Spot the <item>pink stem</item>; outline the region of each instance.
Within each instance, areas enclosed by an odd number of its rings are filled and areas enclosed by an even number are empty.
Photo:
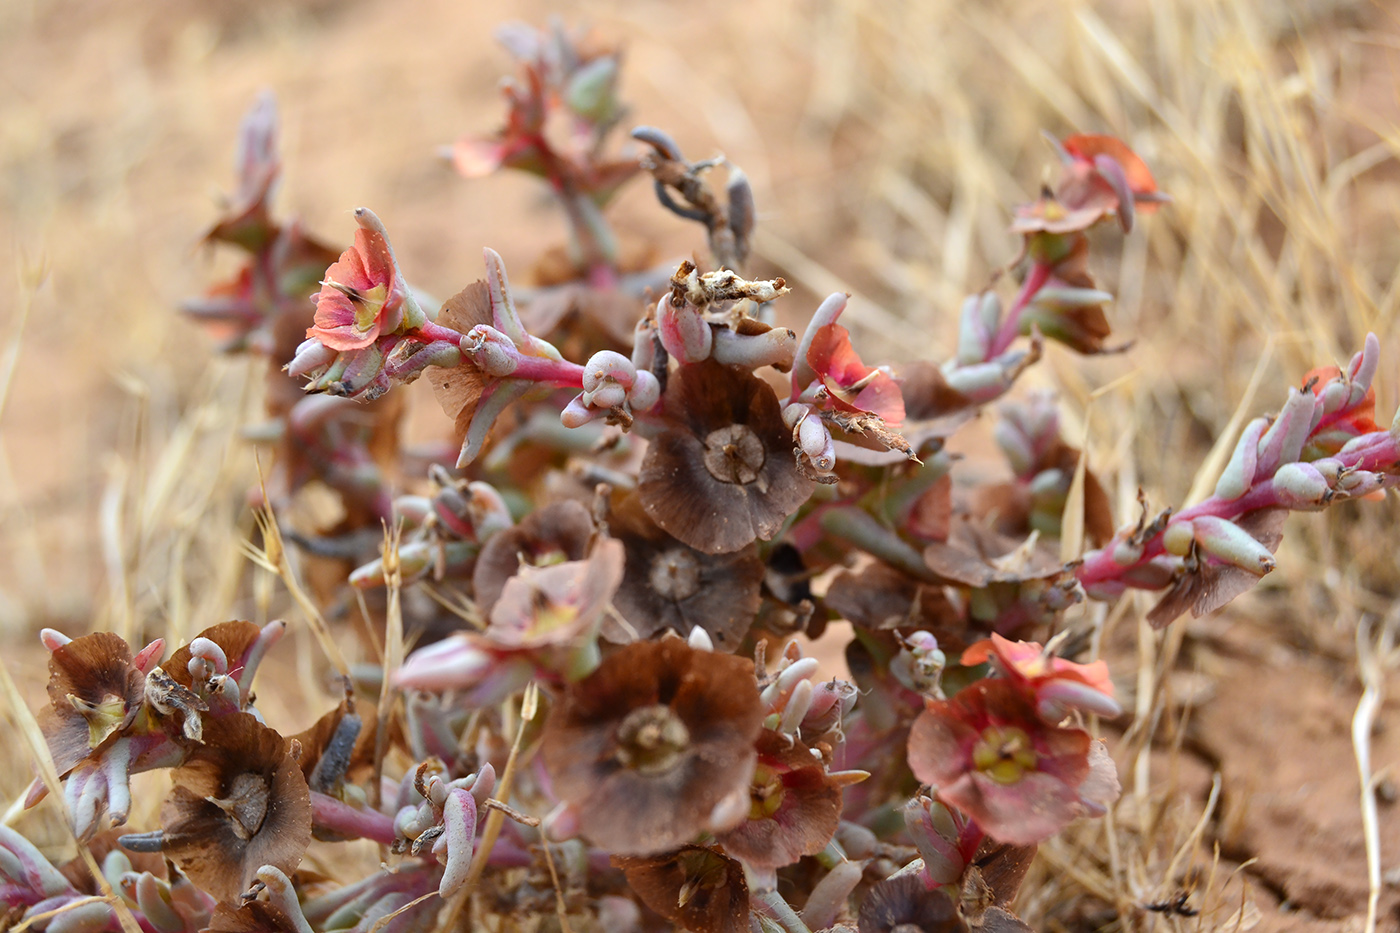
[[[1232,520],[1248,512],[1264,508],[1282,506],[1272,478],[1257,483],[1241,497],[1229,501],[1213,496],[1174,515],[1168,524],[1208,516]],[[1117,579],[1133,567],[1139,566],[1164,552],[1162,533],[1145,543],[1141,557],[1133,564],[1125,566],[1113,560],[1113,541],[1105,548],[1088,553],[1074,572],[1081,585],[1089,586]],[[1371,443],[1358,446],[1337,458],[1348,468],[1393,474],[1400,457],[1400,449],[1395,438],[1387,431],[1378,431],[1370,435]]]
[[[1019,333],[1019,320],[1022,313],[1040,289],[1046,284],[1054,268],[1046,263],[1034,262],[1031,267],[1017,297],[1004,317],[1000,328],[986,356],[987,361],[994,359],[1006,350],[1015,340]]]
[[[367,839],[383,845],[392,845],[396,837],[393,818],[372,809],[356,809],[330,796],[312,791],[311,798],[314,825],[327,829],[344,836]]]

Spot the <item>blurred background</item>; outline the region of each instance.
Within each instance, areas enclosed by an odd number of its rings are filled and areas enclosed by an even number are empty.
[[[480,247],[491,245],[516,269],[565,239],[565,225],[534,178],[504,173],[472,182],[458,177],[437,151],[463,134],[490,134],[503,118],[496,82],[515,65],[491,37],[500,20],[566,17],[627,50],[621,87],[631,118],[670,131],[691,159],[721,152],[750,175],[760,215],[754,274],[782,274],[795,289],[785,312],[797,321],[835,289],[854,294],[846,318],[867,361],[946,357],[954,343],[959,301],[1017,256],[1019,241],[1006,230],[1012,205],[1032,199],[1055,159],[1040,133],[1114,133],[1143,155],[1174,202],[1125,239],[1100,230],[1091,264],[1100,285],[1118,296],[1109,316],[1126,352],[1087,360],[1054,347],[1023,383],[1060,391],[1071,441],[1087,434],[1092,467],[1109,485],[1118,522],[1134,520],[1139,486],[1156,506],[1184,503],[1215,480],[1199,468],[1236,416],[1271,410],[1309,367],[1346,361],[1369,329],[1380,335],[1386,360],[1399,360],[1400,163],[1400,5],[1352,0],[1184,0],[1180,2],[751,0],[724,4],[363,0],[265,4],[242,0],[9,0],[0,6],[0,471],[0,644],[42,661],[34,634],[44,624],[77,634],[99,625],[194,630],[227,617],[239,577],[240,491],[255,477],[252,448],[238,440],[236,415],[248,409],[246,360],[224,357],[175,307],[232,269],[232,259],[200,244],[234,178],[237,121],[263,88],[275,90],[281,108],[283,175],[275,206],[339,249],[351,239],[353,207],[370,206],[385,220],[409,280],[444,297],[482,275]],[[1191,760],[1127,776],[1145,807],[1179,796],[1201,803],[1217,769],[1228,786],[1210,833],[1236,863],[1259,857],[1250,886],[1270,929],[1350,929],[1366,891],[1346,724],[1358,693],[1353,633],[1362,614],[1387,615],[1396,589],[1394,506],[1351,503],[1318,518],[1291,518],[1277,573],[1218,620],[1182,625],[1168,652],[1137,648],[1137,607],[1117,623],[1126,679],[1142,658],[1169,718],[1199,708],[1196,730],[1173,733]],[[657,208],[647,183],[633,183],[610,212],[613,223],[680,257],[704,248],[698,229]],[[439,437],[446,423],[423,383],[412,386],[412,436]],[[1377,381],[1381,418],[1395,407],[1400,379],[1385,364]],[[11,667],[24,690],[42,695],[41,664]],[[1400,822],[1384,823],[1389,864],[1400,864]],[[1377,767],[1400,760],[1378,744]]]

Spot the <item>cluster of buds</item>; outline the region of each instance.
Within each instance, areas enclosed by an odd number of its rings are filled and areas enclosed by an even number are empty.
[[[393,508],[394,518],[403,523],[404,535],[396,550],[396,565],[402,583],[409,584],[429,576],[439,582],[448,578],[470,578],[478,554],[492,536],[512,526],[509,509],[499,492],[487,482],[454,480],[444,468],[434,463],[428,472],[438,488],[429,496],[407,494],[396,498]],[[348,578],[351,586],[367,589],[386,585],[385,559],[381,556],[355,569]]]
[[[521,65],[520,77],[503,80],[501,88],[507,104],[507,123],[492,138],[463,137],[445,151],[457,170],[467,178],[482,177],[502,168],[518,169],[546,180],[570,220],[572,261],[596,279],[607,279],[619,260],[616,238],[601,215],[601,208],[641,167],[635,158],[608,158],[603,154],[608,135],[627,112],[616,94],[621,52],[604,47],[586,35],[572,35],[558,21],[542,32],[522,23],[508,23],[497,29],[496,37]]]
[[[281,225],[272,219],[270,205],[281,169],[277,148],[278,119],[275,98],[266,91],[244,118],[240,131],[236,163],[239,187],[228,203],[226,214],[206,233],[206,242],[227,244],[243,250],[249,257],[233,278],[212,287],[206,296],[184,302],[181,310],[204,323],[221,338],[225,350],[247,350],[272,355],[283,342],[283,320],[298,318],[308,294],[334,251],[306,233],[295,219]]]
[[[143,929],[163,933],[195,933],[208,928],[217,903],[177,870],[172,870],[168,879],[146,870],[136,871],[127,855],[118,849],[108,851],[99,866],[105,884],[113,893],[106,896],[95,896],[96,886],[81,885],[72,879],[86,872],[76,864],[57,868],[30,842],[8,826],[0,826],[0,920],[9,928],[21,923],[55,933],[98,933],[122,929],[113,898],[121,900],[120,909],[132,916]]]
[[[472,858],[479,811],[483,810],[495,784],[495,771],[488,763],[481,772],[448,781],[425,761],[414,773],[413,787],[421,802],[416,805],[409,803],[400,808],[394,820],[395,837],[394,852],[410,852],[414,856],[430,852],[444,867],[438,893],[445,898],[452,896],[467,880]]]
[[[1400,482],[1398,427],[1382,428],[1374,422],[1374,389],[1370,386],[1379,364],[1380,345],[1375,335],[1368,335],[1362,350],[1353,357],[1345,371],[1331,368],[1309,372],[1301,388],[1292,388],[1278,415],[1255,419],[1246,426],[1212,496],[1179,512],[1165,511],[1148,520],[1146,509],[1137,525],[1120,530],[1103,549],[1089,553],[1074,573],[1091,596],[1108,600],[1131,588],[1167,591],[1147,618],[1160,628],[1188,610],[1196,617],[1213,610],[1250,588],[1275,566],[1273,554],[1282,538],[1281,524],[1289,511],[1316,511],[1340,500],[1368,497]]]

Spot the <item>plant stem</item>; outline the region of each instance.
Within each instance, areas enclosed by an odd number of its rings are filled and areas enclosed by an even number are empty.
[[[396,837],[392,818],[376,810],[354,808],[333,797],[313,791],[311,796],[313,823],[317,826],[345,836],[367,839],[386,846],[392,845]]]
[[[999,356],[1015,341],[1020,329],[1020,317],[1035,295],[1046,283],[1050,277],[1053,267],[1045,263],[1033,262],[1020,291],[1012,305],[1005,314],[998,332],[987,353],[985,360],[989,361]]]

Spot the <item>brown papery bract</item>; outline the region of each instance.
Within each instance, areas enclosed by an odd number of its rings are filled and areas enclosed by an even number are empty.
[[[175,786],[163,807],[163,851],[199,886],[222,901],[233,901],[254,882],[257,869],[270,864],[289,874],[295,869],[310,841],[312,825],[309,790],[292,751],[291,743],[247,713],[236,713],[206,721],[203,744],[174,774]]]
[[[618,855],[647,855],[674,849],[708,829],[714,808],[732,794],[747,792],[756,759],[754,744],[763,718],[751,660],[694,649],[675,637],[659,641],[633,643],[608,656],[593,674],[570,687],[552,709],[540,742],[545,764],[557,795],[577,810],[580,832],[597,847]]]
[[[663,529],[689,545],[707,553],[735,552],[757,539],[769,540],[809,497],[815,485],[800,472],[794,455],[791,431],[784,425],[777,396],[769,385],[752,374],[708,360],[682,367],[669,378],[663,403],[669,428],[651,442],[639,476],[638,489],[647,514]]]
[[[640,638],[648,638],[670,629],[684,637],[697,627],[707,632],[718,650],[733,652],[740,645],[753,623],[762,602],[761,589],[766,567],[752,544],[730,553],[710,554],[691,547],[663,530],[647,515],[635,493],[613,496],[607,520],[609,534],[622,542],[627,551],[623,582],[614,599],[614,605]]]
[[[491,378],[485,375],[465,357],[460,365],[450,368],[430,367],[425,376],[431,385],[440,405],[449,418],[454,419],[456,437],[465,436],[482,395]],[[493,320],[490,292],[486,282],[479,280],[466,287],[444,303],[436,320],[438,324],[465,334],[478,324],[490,325]]]
[[[130,646],[119,636],[112,633],[94,633],[70,641],[50,652],[48,692],[50,703],[41,713],[40,721],[59,775],[65,774],[110,737],[129,725],[141,707],[145,677],[133,664]]]
[[[689,845],[671,853],[648,857],[613,856],[612,864],[621,869],[632,889],[643,903],[666,919],[696,933],[741,933],[748,930],[749,898],[743,865],[712,848]]]

